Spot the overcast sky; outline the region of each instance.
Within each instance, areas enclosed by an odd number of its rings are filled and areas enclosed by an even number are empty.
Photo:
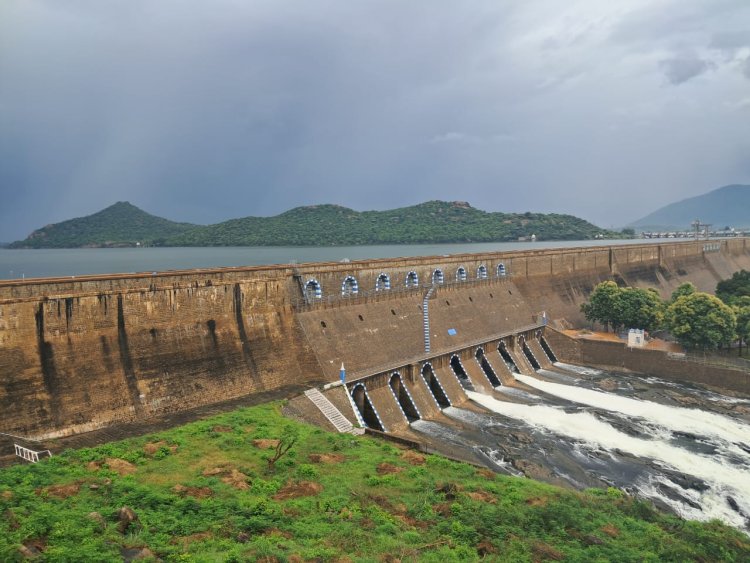
[[[250,215],[272,215],[298,205],[333,202],[360,210],[400,207],[432,199],[465,200],[484,210],[575,213],[602,226],[621,226],[669,202],[733,183],[750,183],[750,0],[677,0],[359,1],[213,0],[207,3],[170,0],[1,0],[0,5],[0,241],[19,239],[45,224],[92,213],[125,199],[152,213],[176,220],[206,223]]]

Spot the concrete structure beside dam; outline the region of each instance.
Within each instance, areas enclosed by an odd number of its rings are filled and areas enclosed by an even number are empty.
[[[713,291],[717,282],[750,265],[748,238],[423,257],[365,261],[183,271],[0,282],[0,432],[40,439],[64,436],[249,395],[272,392],[285,397],[338,379],[341,362],[347,366],[347,386],[333,389],[328,398],[349,416],[359,415],[366,425],[392,432],[407,426],[409,419],[436,416],[445,405],[465,403],[467,386],[490,389],[510,377],[509,365],[525,373],[550,361],[547,327],[582,322],[580,306],[597,283],[611,278],[621,284],[656,288],[666,298],[681,282],[692,281],[700,290]]]

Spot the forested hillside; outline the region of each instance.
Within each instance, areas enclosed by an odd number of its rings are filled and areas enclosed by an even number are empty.
[[[491,213],[476,209],[464,202],[431,201],[415,206],[391,210],[361,212],[335,205],[320,205],[299,207],[273,217],[246,217],[206,226],[177,223],[151,215],[128,203],[118,203],[94,215],[48,226],[36,231],[28,238],[13,244],[14,248],[47,248],[145,245],[152,246],[302,246],[513,241],[534,235],[540,240],[579,240],[593,238],[598,235],[615,236],[584,220],[570,215],[533,213],[511,214],[497,212]]]

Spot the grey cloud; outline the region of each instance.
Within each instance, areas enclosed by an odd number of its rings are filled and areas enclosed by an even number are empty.
[[[726,51],[733,52],[744,47],[750,47],[750,29],[743,29],[745,30],[720,32],[713,35],[709,44],[710,48]]]
[[[750,147],[748,114],[728,106],[726,101],[746,98],[745,87],[718,71],[698,88],[664,89],[658,81],[660,69],[676,84],[708,71],[711,49],[728,48],[737,25],[749,12],[745,0],[669,0],[665,5],[636,1],[627,9],[597,0],[561,4],[556,0],[503,1],[479,0],[469,7],[459,3],[321,0],[312,4],[279,0],[195,2],[10,0],[3,5],[0,39],[0,241],[22,237],[40,225],[90,213],[119,200],[130,200],[148,211],[177,220],[207,223],[238,216],[274,214],[297,205],[330,202],[361,209],[384,209],[432,199],[464,199],[488,210],[570,212],[607,226],[623,224],[669,201],[749,178],[735,177]]]
[[[746,78],[750,79],[750,56],[746,57],[742,64],[742,68],[743,72]]]
[[[659,68],[671,84],[678,85],[686,82],[704,73],[713,68],[713,65],[708,61],[693,57],[680,57],[676,58],[668,59],[659,62]]]

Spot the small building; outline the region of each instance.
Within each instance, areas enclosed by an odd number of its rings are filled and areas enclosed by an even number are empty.
[[[641,329],[630,329],[628,333],[628,347],[641,347],[645,346],[645,331]]]

